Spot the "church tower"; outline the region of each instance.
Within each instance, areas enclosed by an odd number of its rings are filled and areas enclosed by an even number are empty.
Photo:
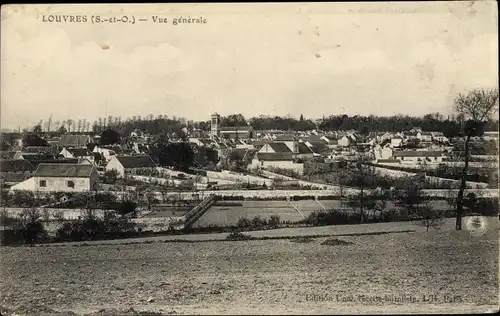
[[[211,135],[214,136],[219,136],[220,126],[220,115],[217,113],[215,113],[211,115]]]

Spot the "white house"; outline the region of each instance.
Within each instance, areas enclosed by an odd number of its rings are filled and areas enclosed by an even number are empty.
[[[426,142],[431,142],[432,140],[432,133],[430,132],[421,132],[420,135],[420,140]]]
[[[379,145],[375,145],[374,149],[373,150],[375,158],[375,159],[379,160],[380,159],[390,159],[393,155],[393,151],[391,148],[387,147],[382,147]]]
[[[33,177],[11,187],[10,190],[14,191],[19,190],[25,190],[41,192],[83,192],[97,189],[99,177],[97,171],[93,165],[83,164],[57,164],[41,163],[37,168]]]
[[[446,137],[444,135],[442,132],[433,132],[432,135],[432,140],[436,142],[443,143],[448,143],[449,141],[450,140]]]
[[[350,145],[351,141],[350,137],[349,137],[346,135],[345,135],[340,138],[339,138],[337,142],[338,142],[338,145],[344,147],[348,147]]]
[[[121,148],[118,146],[96,146],[93,151],[94,153],[98,153],[102,155],[106,161],[107,162],[109,162],[112,157],[118,155],[120,155],[122,152]]]
[[[256,169],[262,168],[263,169],[275,168],[292,170],[302,175],[304,165],[301,163],[295,163],[293,159],[293,153],[263,153],[257,152],[252,160],[251,168]]]
[[[403,140],[401,137],[397,136],[390,139],[391,143],[390,141],[390,146],[394,148],[401,147]]]
[[[444,157],[444,153],[441,151],[430,151],[424,150],[426,151],[397,151],[393,152],[393,157],[401,161],[401,163],[415,163],[419,164],[434,163],[441,163]]]
[[[113,156],[110,160],[106,166],[106,171],[116,170],[119,176],[123,177],[127,174],[133,174],[140,170],[151,169],[155,169],[156,165],[149,155],[135,155],[133,156]]]

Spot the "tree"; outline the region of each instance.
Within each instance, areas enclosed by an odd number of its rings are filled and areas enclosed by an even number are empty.
[[[397,186],[396,198],[399,204],[406,207],[408,214],[415,215],[417,208],[424,200],[422,192],[423,185],[421,181],[415,177],[408,177],[399,179]]]
[[[120,134],[114,130],[110,129],[107,129],[102,132],[100,136],[101,136],[100,143],[101,141],[101,145],[111,145],[116,144],[120,142]]]
[[[23,145],[26,146],[48,146],[48,145],[47,141],[36,134],[34,134],[30,133],[23,138]]]
[[[440,229],[440,227],[444,224],[445,220],[445,218],[442,213],[436,210],[434,210],[430,207],[427,205],[426,205],[419,207],[417,210],[418,218],[419,216],[418,224],[425,227],[427,232],[428,232],[429,228],[431,227],[436,229]]]
[[[462,135],[465,139],[464,144],[464,166],[462,171],[460,187],[458,192],[457,199],[456,226],[456,230],[462,230],[462,216],[464,204],[464,194],[469,167],[470,143],[471,137],[476,136],[481,136],[484,132],[484,128],[488,119],[498,110],[498,89],[489,90],[479,89],[475,89],[465,93],[460,93],[454,100],[454,110],[466,119],[465,124],[462,124]]]
[[[38,135],[40,135],[42,132],[42,126],[40,125],[36,125],[35,127],[34,125],[33,132],[34,133]]]
[[[110,184],[114,184],[117,180],[118,176],[118,174],[117,170],[113,169],[111,170],[109,170],[104,173],[104,183]]]
[[[71,132],[71,127],[73,126],[74,122],[72,119],[68,119],[66,123],[68,127],[68,132]]]

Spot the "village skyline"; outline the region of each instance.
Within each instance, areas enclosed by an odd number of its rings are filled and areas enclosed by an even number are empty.
[[[355,3],[333,3],[327,7],[317,4],[290,4],[256,5],[183,7],[184,16],[204,15],[208,23],[202,24],[162,25],[153,22],[105,27],[86,23],[47,23],[34,5],[19,11],[2,9],[2,20],[7,22],[2,28],[2,81],[1,128],[15,128],[29,125],[53,113],[53,120],[84,119],[93,121],[95,117],[144,115],[170,113],[193,120],[205,120],[213,111],[225,116],[236,111],[248,117],[258,113],[283,116],[289,113],[314,118],[335,114],[388,116],[399,112],[413,116],[436,112],[449,115],[456,94],[475,88],[492,88],[498,86],[498,64],[497,15],[494,1],[451,2],[441,6],[424,3],[378,3],[374,5]],[[84,16],[108,11],[99,6],[85,6],[78,9],[78,14]],[[76,14],[73,6],[52,6],[51,15]],[[177,11],[164,9],[156,14],[169,19],[178,18]],[[123,14],[147,15],[133,6],[125,6]]]

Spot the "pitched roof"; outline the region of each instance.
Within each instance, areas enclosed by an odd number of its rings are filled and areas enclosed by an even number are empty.
[[[134,155],[132,156],[115,156],[118,161],[122,164],[124,168],[128,169],[129,168],[149,168],[156,167],[156,165],[149,155]]]
[[[322,138],[322,136],[320,135],[307,135],[309,136],[300,137],[300,140],[301,138],[304,142],[307,141],[320,141],[325,142]]]
[[[274,143],[269,143],[269,146],[277,153],[290,153],[292,152],[288,146],[284,143],[278,142],[272,142]]]
[[[35,177],[89,177],[94,169],[92,165],[82,164],[63,164],[42,163],[38,167],[35,173]]]
[[[93,156],[93,154],[86,148],[67,148],[67,152],[68,150],[73,156],[78,157],[86,157]]]
[[[319,143],[313,143],[311,149],[312,151],[319,154],[329,152],[330,150],[330,149],[327,145]]]
[[[51,147],[49,146],[28,146],[23,149],[22,150],[23,153],[50,153],[51,151]]]
[[[393,153],[393,157],[440,157],[444,154],[443,153],[442,151],[396,151]]]
[[[27,160],[34,161],[43,160],[47,160],[56,159],[56,155],[52,154],[48,154],[44,153],[40,154],[38,153],[21,153],[22,158]]]
[[[277,137],[276,136],[275,141],[294,141],[298,139],[295,136],[291,135],[281,135]]]
[[[293,153],[289,152],[291,153],[257,153],[256,157],[260,160],[265,161],[289,161],[293,160]]]
[[[59,146],[64,147],[83,147],[92,142],[90,136],[86,135],[62,135],[60,140],[59,141]]]
[[[221,132],[236,132],[241,133],[248,132],[252,130],[252,127],[250,126],[234,126],[230,127],[220,127],[219,130]]]
[[[301,154],[311,154],[314,152],[304,143],[299,143],[298,146],[298,153]]]
[[[19,173],[8,172],[0,174],[0,179],[4,182],[18,183],[23,181],[30,177],[31,176],[25,173]]]
[[[4,173],[11,172],[30,172],[35,171],[35,167],[30,161],[22,159],[13,159],[3,160],[4,159],[0,160],[0,172]]]

